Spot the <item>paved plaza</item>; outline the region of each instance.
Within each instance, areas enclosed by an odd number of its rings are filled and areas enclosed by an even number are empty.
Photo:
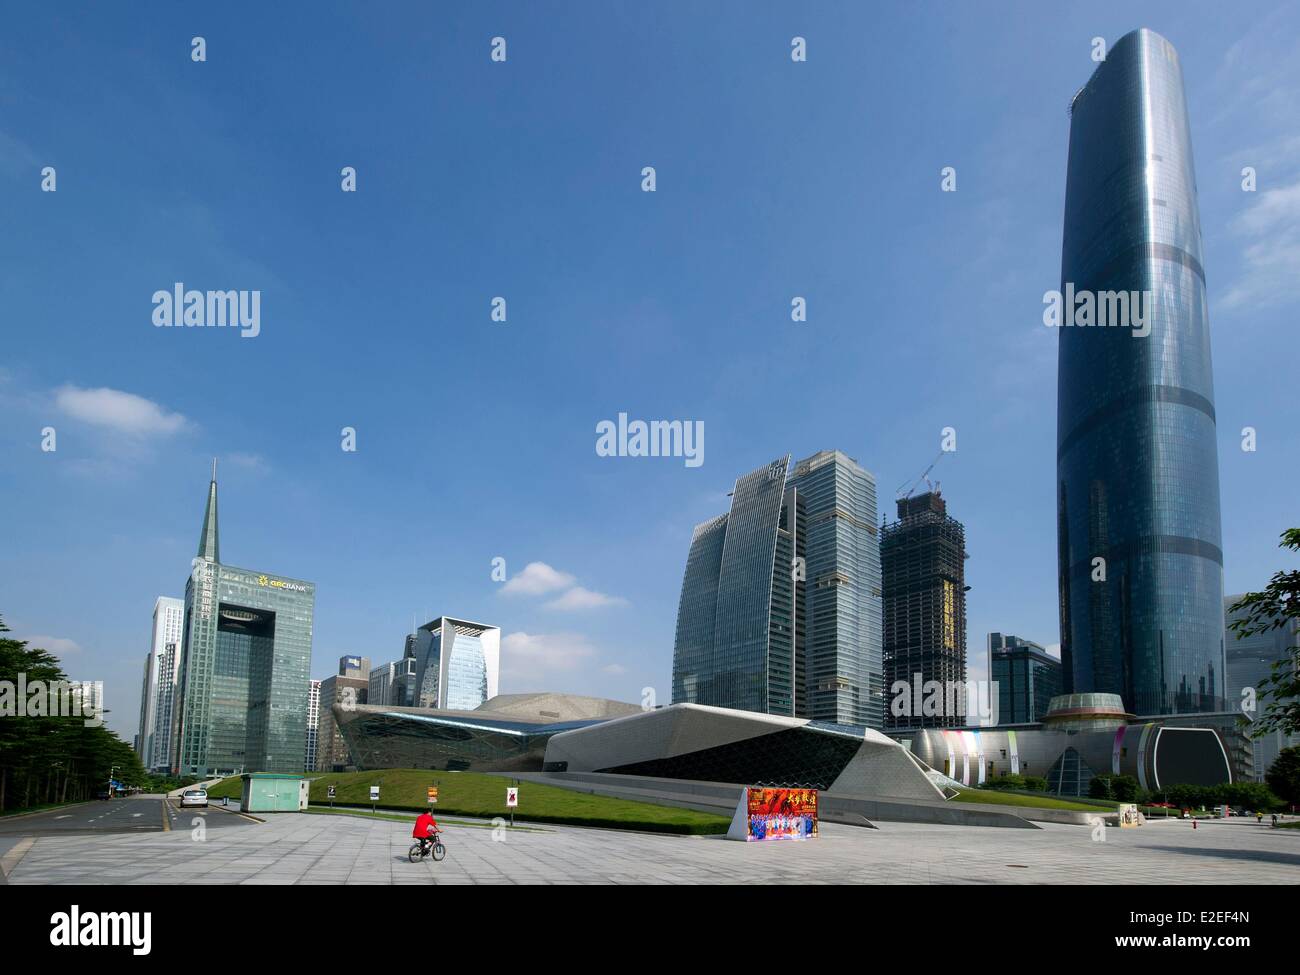
[[[1300,882],[1300,831],[1271,829],[1245,820],[1208,822],[1193,830],[1187,821],[1156,821],[1134,829],[1106,828],[1104,842],[1094,842],[1090,827],[1053,825],[1033,830],[885,823],[877,830],[823,823],[821,836],[812,841],[747,844],[714,837],[682,837],[551,826],[512,831],[445,824],[446,860],[408,863],[411,824],[347,816],[280,814],[242,829],[211,829],[197,840],[186,820],[168,831],[35,836],[20,857],[7,865],[7,883],[203,884],[660,883],[671,884],[966,883],[1243,883],[1294,884]]]

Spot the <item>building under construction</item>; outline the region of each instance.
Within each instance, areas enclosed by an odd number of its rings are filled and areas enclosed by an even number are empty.
[[[880,545],[883,582],[883,660],[887,729],[965,727],[966,633],[967,628],[964,571],[966,551],[963,525],[946,513],[946,505],[936,486],[927,493],[897,499],[898,522],[883,526]],[[935,711],[933,694],[921,692],[931,680],[941,682],[943,705]],[[894,708],[896,681],[908,685],[907,701]]]

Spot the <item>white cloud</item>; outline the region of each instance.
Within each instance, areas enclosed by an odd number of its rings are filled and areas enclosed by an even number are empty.
[[[537,561],[527,564],[523,570],[512,577],[502,586],[502,591],[508,594],[540,595],[573,585],[575,579],[572,575],[562,572],[543,562]]]
[[[590,590],[580,586],[574,586],[559,597],[544,604],[547,609],[566,611],[579,611],[606,607],[627,605],[628,600],[621,598]]]
[[[1247,241],[1242,260],[1243,271],[1222,300],[1222,307],[1230,309],[1248,307],[1258,309],[1277,305],[1290,300],[1296,280],[1300,278],[1300,180],[1290,185],[1261,193],[1257,201],[1232,224],[1233,233]]]
[[[62,660],[67,656],[81,653],[81,648],[74,640],[47,635],[37,635],[21,638],[26,640],[30,648],[44,649]]]
[[[602,669],[603,672],[613,675],[621,675],[626,673],[627,671],[626,667],[615,663],[605,665]]]
[[[501,639],[502,672],[509,674],[512,682],[546,677],[558,672],[572,671],[595,657],[596,651],[584,636],[572,633],[534,634],[520,631],[506,634]]]
[[[152,401],[128,392],[108,388],[86,389],[66,384],[55,391],[55,402],[59,409],[67,415],[84,422],[134,436],[170,435],[184,429],[189,423],[182,414],[167,411]]]

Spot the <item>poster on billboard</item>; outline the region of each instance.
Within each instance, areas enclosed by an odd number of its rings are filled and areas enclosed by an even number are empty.
[[[743,789],[727,838],[747,841],[800,840],[815,837],[818,833],[818,793],[816,789],[800,788],[747,787]]]
[[[1136,804],[1118,804],[1119,820],[1120,827],[1131,827],[1143,825],[1145,819],[1139,811]]]

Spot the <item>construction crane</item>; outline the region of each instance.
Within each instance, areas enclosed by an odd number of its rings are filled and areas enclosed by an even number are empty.
[[[900,486],[896,492],[896,500],[903,500],[910,497],[923,480],[930,492],[937,492],[939,488],[939,481],[931,482],[928,475],[947,452],[942,449],[938,455],[917,478]]]

